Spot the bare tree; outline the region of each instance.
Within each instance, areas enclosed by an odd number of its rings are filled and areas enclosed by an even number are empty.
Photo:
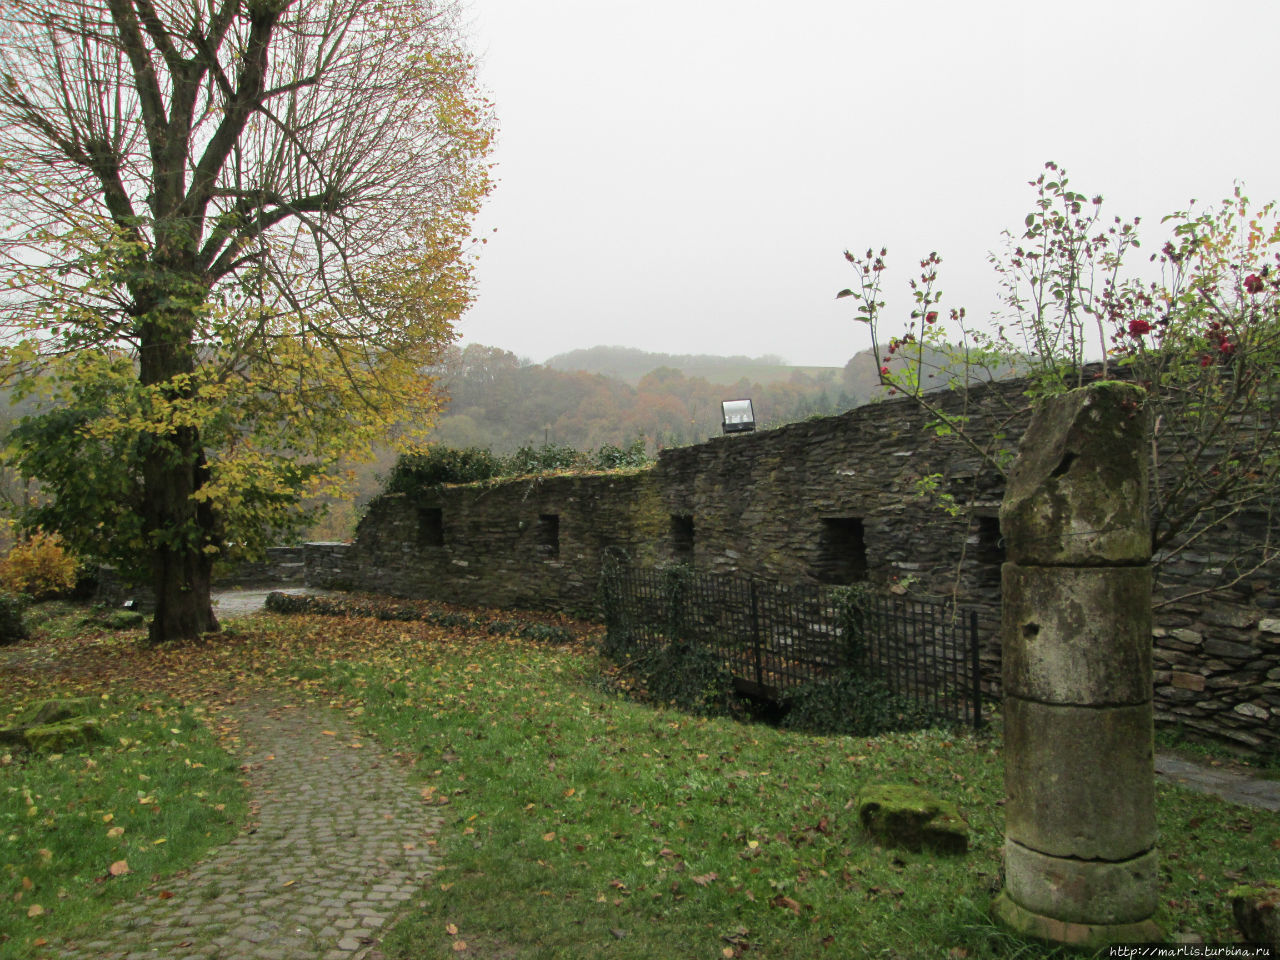
[[[87,439],[126,435],[138,462],[141,541],[121,548],[145,551],[159,604],[150,635],[156,643],[217,629],[209,599],[211,564],[223,548],[228,518],[251,523],[245,491],[269,487],[289,470],[274,450],[302,451],[319,463],[384,428],[410,403],[429,414],[431,397],[418,371],[446,341],[471,292],[464,251],[471,215],[488,188],[486,156],[493,131],[488,105],[477,93],[450,0],[5,0],[0,10],[0,161],[3,165],[1,268],[6,289],[4,359],[11,377],[45,376],[69,391],[91,379],[111,383],[111,401],[79,431]]]

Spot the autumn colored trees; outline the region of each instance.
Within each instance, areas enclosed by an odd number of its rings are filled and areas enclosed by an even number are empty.
[[[149,636],[158,643],[217,629],[208,598],[211,564],[231,543],[271,537],[303,495],[327,489],[337,457],[361,451],[399,422],[425,429],[437,405],[423,368],[434,360],[471,296],[465,249],[472,215],[490,186],[485,162],[494,124],[456,27],[451,0],[160,0],[14,0],[0,9],[0,282],[5,290],[1,363],[20,391],[44,393],[46,414],[28,420],[19,435],[17,457],[64,508],[45,518],[73,543],[149,573],[159,603]]]

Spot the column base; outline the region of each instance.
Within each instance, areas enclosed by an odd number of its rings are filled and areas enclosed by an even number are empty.
[[[1151,919],[1131,923],[1089,924],[1064,921],[1034,913],[1016,904],[1008,895],[1007,891],[1001,891],[993,901],[990,910],[992,917],[998,924],[1019,935],[1047,942],[1094,949],[1117,943],[1151,943],[1162,942],[1166,939],[1160,927]]]

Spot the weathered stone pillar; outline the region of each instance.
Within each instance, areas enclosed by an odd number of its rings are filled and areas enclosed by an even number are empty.
[[[1006,779],[1005,888],[993,903],[993,915],[1012,929],[1044,940],[1092,946],[1163,939],[1152,918],[1157,905],[1157,866],[1152,725],[1151,606],[1150,546],[1143,394],[1138,386],[1104,381],[1042,403],[1024,436],[1000,513],[1008,560],[1003,569],[1003,675]]]

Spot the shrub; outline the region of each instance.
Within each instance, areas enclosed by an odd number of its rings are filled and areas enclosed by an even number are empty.
[[[922,728],[931,724],[931,717],[907,698],[894,693],[884,681],[861,672],[848,671],[840,675],[806,684],[787,694],[782,703],[786,711],[782,726],[822,735],[874,736],[884,733]]]
[[[487,450],[479,448],[454,449],[436,446],[420,453],[405,454],[398,458],[387,479],[385,489],[387,493],[415,494],[422,490],[447,483],[468,483],[492,478],[503,473],[503,462]]]
[[[646,659],[642,666],[646,688],[653,699],[692,713],[711,716],[724,716],[742,713],[743,707],[735,689],[732,675],[722,660],[706,649],[694,645],[678,642],[669,644]]]
[[[0,646],[8,645],[26,639],[29,635],[23,616],[26,604],[24,597],[9,594],[0,594]]]
[[[645,441],[643,437],[638,437],[624,449],[607,442],[590,455],[592,463],[595,467],[604,470],[644,466],[652,462],[645,449]]]
[[[540,623],[529,623],[519,627],[516,634],[519,638],[556,645],[570,644],[574,639],[573,633],[565,627]]]
[[[589,464],[589,460],[587,456],[566,445],[548,444],[541,447],[523,446],[503,461],[503,475],[520,476],[580,468]]]
[[[21,594],[40,600],[73,590],[76,586],[77,560],[63,545],[61,539],[56,533],[50,534],[38,531],[16,544],[0,564],[0,587],[12,593]]]

